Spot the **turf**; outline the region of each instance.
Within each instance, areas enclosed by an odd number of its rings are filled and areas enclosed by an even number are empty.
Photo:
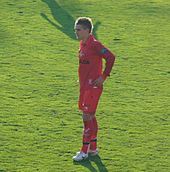
[[[7,0],[0,0],[0,7],[1,11],[0,40],[0,157],[0,172],[32,172],[36,171],[47,172],[78,172],[82,171],[119,172],[170,172],[170,133],[170,110],[169,106],[170,98],[170,37],[169,33],[170,27],[170,2],[166,0],[143,0],[139,1],[107,0],[64,0],[31,0],[27,1]],[[99,156],[92,158],[88,161],[73,164],[72,157],[81,145],[82,125],[81,113],[78,111],[77,104],[79,89],[77,81],[77,72],[78,64],[77,53],[79,46],[73,31],[73,26],[75,19],[80,16],[88,16],[92,18],[95,26],[94,35],[105,45],[116,54],[116,61],[110,77],[105,81],[104,90],[97,112],[97,116],[100,128],[99,132],[98,145],[100,152]]]

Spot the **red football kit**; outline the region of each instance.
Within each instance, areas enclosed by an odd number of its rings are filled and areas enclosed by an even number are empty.
[[[80,90],[79,103],[79,109],[83,111],[84,112],[91,113],[95,112],[98,104],[99,99],[102,93],[103,88],[95,86],[91,83],[95,80],[100,76],[102,76],[105,80],[107,76],[110,76],[110,73],[115,60],[115,56],[105,47],[90,34],[90,35],[88,39],[85,44],[81,41],[80,40],[79,59],[79,71],[78,69],[79,75]],[[106,61],[106,65],[104,70],[102,73],[102,59],[103,57]]]

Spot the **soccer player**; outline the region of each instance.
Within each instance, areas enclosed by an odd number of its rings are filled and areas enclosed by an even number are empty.
[[[103,84],[107,77],[110,76],[110,73],[115,60],[115,56],[104,46],[100,42],[96,40],[92,34],[93,26],[91,19],[87,17],[81,17],[76,20],[74,28],[77,39],[80,41],[79,58],[79,70],[78,68],[79,75],[80,91],[79,100],[79,108],[83,114],[83,121],[84,125],[82,145],[80,152],[77,152],[76,156],[73,157],[73,160],[78,161],[84,160],[84,159],[88,158],[88,154],[91,154],[92,157],[98,154],[97,143],[97,138],[98,126],[95,113],[96,113],[96,109],[103,89]],[[104,71],[102,73],[102,58],[106,59],[106,63]]]

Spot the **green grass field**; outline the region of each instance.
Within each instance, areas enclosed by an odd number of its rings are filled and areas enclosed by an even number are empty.
[[[170,0],[129,0],[125,1],[121,0],[31,0],[24,1],[18,0],[0,0],[0,7],[0,92],[0,172],[32,172],[36,171],[45,172],[148,172],[170,172],[170,110],[169,106],[170,102],[170,17]],[[74,20],[80,16],[87,16],[92,18],[95,26],[94,34],[100,41],[116,54],[116,61],[110,77],[106,80],[103,94],[97,112],[97,118],[100,126],[98,144],[100,155],[89,160],[81,163],[73,163],[72,158],[81,146],[82,128],[81,114],[78,109],[77,104],[79,89],[77,73],[78,63],[77,55],[79,43],[75,38],[73,30]]]

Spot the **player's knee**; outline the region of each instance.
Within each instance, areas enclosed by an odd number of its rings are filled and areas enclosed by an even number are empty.
[[[90,116],[87,114],[83,113],[83,117],[82,115],[83,121],[89,121],[90,120]]]
[[[86,139],[87,138],[91,137],[92,130],[89,128],[85,129],[83,131],[83,135]]]
[[[83,112],[83,121],[88,121],[93,119],[95,115],[95,113],[89,113]]]

